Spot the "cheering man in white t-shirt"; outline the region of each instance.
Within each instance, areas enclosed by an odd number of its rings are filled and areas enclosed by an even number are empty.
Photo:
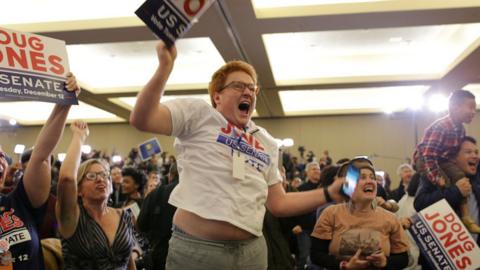
[[[137,101],[130,118],[131,124],[139,130],[177,137],[174,144],[177,152],[180,180],[178,185],[172,192],[169,203],[177,207],[173,222],[174,226],[167,259],[166,269],[267,269],[267,248],[262,233],[262,224],[266,206],[275,216],[291,216],[308,212],[332,199],[341,200],[339,192],[343,179],[338,179],[328,188],[299,193],[285,193],[281,185],[282,180],[278,168],[278,148],[272,136],[264,129],[255,125],[251,119],[251,115],[254,110],[259,89],[257,85],[257,76],[253,66],[241,61],[230,61],[214,73],[208,89],[213,107],[200,99],[178,99],[166,102],[160,102],[168,78],[172,70],[176,54],[176,47],[168,49],[161,40],[156,47],[159,65],[153,76],[137,97]]]

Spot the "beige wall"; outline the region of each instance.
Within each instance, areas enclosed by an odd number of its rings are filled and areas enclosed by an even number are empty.
[[[307,150],[312,150],[319,156],[324,149],[328,149],[334,161],[344,157],[352,157],[358,155],[368,155],[377,154],[372,159],[376,168],[387,171],[391,176],[393,182],[391,187],[396,187],[398,183],[396,172],[397,166],[407,158],[412,156],[415,143],[415,129],[411,115],[390,115],[378,114],[374,115],[340,116],[304,117],[269,119],[254,119],[257,124],[264,127],[276,138],[294,138],[295,146],[286,150],[298,156],[297,148],[301,145],[305,146]],[[127,124],[98,124],[90,126],[90,135],[87,142],[95,149],[105,150],[110,154],[114,149],[123,156],[127,155],[131,148],[148,139],[153,138],[153,134],[139,132]],[[41,127],[20,127],[15,132],[1,131],[0,136],[0,143],[7,152],[12,153],[14,145],[18,143],[24,144],[31,147]],[[417,125],[418,139],[420,139],[426,126],[439,116],[431,114],[417,118]],[[164,150],[173,153],[173,139],[166,136],[157,136]],[[480,130],[480,121],[478,115],[472,124],[467,127],[467,134],[477,137]],[[64,137],[61,141],[56,152],[65,152],[71,135],[67,128]]]

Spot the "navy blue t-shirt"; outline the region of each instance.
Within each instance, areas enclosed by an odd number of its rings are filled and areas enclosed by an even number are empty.
[[[44,264],[43,255],[40,244],[38,229],[46,213],[46,204],[39,208],[33,208],[24,188],[22,179],[13,191],[7,195],[0,196],[0,238],[8,241],[14,262],[13,267],[14,270],[26,270],[37,269],[41,270],[45,269]]]

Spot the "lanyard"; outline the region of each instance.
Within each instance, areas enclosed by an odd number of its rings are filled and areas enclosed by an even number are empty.
[[[240,153],[240,144],[242,141],[242,137],[244,133],[245,135],[246,130],[247,129],[243,128],[243,133],[239,133],[237,138],[237,132],[235,127],[233,128],[233,132],[234,138],[236,138],[237,140],[236,145],[236,149],[238,152],[239,155]],[[231,151],[232,155],[233,155],[234,148],[233,150],[233,147]]]

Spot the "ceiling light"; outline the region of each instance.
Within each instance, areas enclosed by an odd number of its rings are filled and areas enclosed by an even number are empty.
[[[388,115],[393,113],[393,110],[391,108],[385,107],[384,109],[383,107],[383,111],[385,114],[389,114]]]
[[[405,86],[366,88],[338,89],[312,90],[302,90],[280,91],[279,93],[283,109],[287,116],[292,115],[323,114],[339,114],[362,113],[375,113],[387,111],[392,112],[404,111],[411,104],[413,100],[419,99],[429,87],[425,85],[415,85],[413,86]]]
[[[82,145],[81,148],[82,153],[86,154],[90,154],[92,150],[92,147],[89,145]]]
[[[277,145],[278,148],[279,146],[279,148],[283,146],[283,142],[282,139],[276,138],[274,138],[275,141]]]
[[[51,103],[30,101],[20,102],[0,102],[0,116],[12,119],[23,125],[27,125],[44,124],[56,104]],[[80,119],[90,122],[116,122],[125,121],[124,119],[120,118],[113,114],[100,109],[82,102],[79,102],[80,105],[73,105],[68,116],[68,121]]]
[[[257,18],[290,17],[308,16],[334,14],[351,14],[380,12],[391,11],[397,11],[414,10],[455,8],[480,6],[479,2],[475,0],[450,1],[428,0],[424,0],[420,1],[416,0],[294,0],[252,0]]]
[[[424,99],[423,95],[415,95],[411,100],[410,105],[409,103],[408,108],[414,111],[418,111],[419,110],[423,107],[424,103]]]
[[[266,34],[262,35],[275,81],[279,85],[290,85],[325,84],[367,82],[417,80],[430,80],[439,79],[465,57],[480,45],[480,22],[470,24],[460,24],[406,27],[352,30],[286,33]],[[405,41],[414,42],[416,46],[405,46],[406,42],[389,42],[391,37],[400,37]],[[293,47],[297,48],[295,54],[284,54]]]
[[[444,96],[446,95],[438,94],[432,94],[428,99],[428,108],[433,112],[440,112],[448,110],[448,97]]]
[[[59,153],[57,156],[58,161],[63,162],[66,156],[66,153]]]
[[[15,154],[19,154],[19,155],[23,153],[25,149],[25,145],[21,144],[16,144],[14,148],[14,152]]]
[[[282,140],[282,145],[285,147],[290,147],[294,145],[294,140],[291,138],[286,138]]]
[[[122,157],[119,155],[113,155],[112,158],[112,162],[115,163],[120,163],[122,161]]]
[[[39,32],[83,29],[102,28],[138,25],[144,25],[134,14],[134,12],[145,0],[104,0],[100,1],[92,0],[73,1],[57,0],[16,0],[2,2],[2,16],[0,16],[0,24],[2,27],[30,32]]]
[[[162,102],[164,102],[179,98],[196,98],[201,99],[208,103],[210,106],[211,104],[210,96],[207,94],[199,94],[197,95],[166,95],[162,96],[161,101]],[[122,97],[118,98],[114,98],[108,99],[111,101],[127,109],[132,110],[136,103],[137,97]]]
[[[159,41],[148,41],[91,44],[67,45],[70,67],[84,87],[95,93],[138,92],[148,82],[158,66],[158,61],[155,48]],[[174,68],[167,82],[166,89],[171,90],[182,89],[207,89],[212,74],[225,62],[210,38],[193,38],[176,40],[176,46],[178,53]],[[94,58],[95,65],[91,64]],[[202,48],[201,52],[197,48]]]
[[[391,37],[389,40],[389,42],[393,42],[394,43],[403,41],[403,38],[401,37]]]

